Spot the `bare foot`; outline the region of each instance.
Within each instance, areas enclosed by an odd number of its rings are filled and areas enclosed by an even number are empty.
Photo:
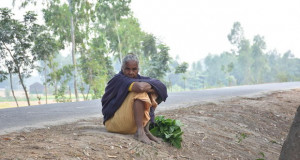
[[[149,132],[149,127],[150,123],[149,121],[145,127],[144,126],[144,131],[147,137],[151,140],[157,143],[160,143],[159,139],[152,135],[150,131]]]
[[[137,131],[134,136],[135,139],[139,141],[147,144],[151,144],[151,141],[145,133],[144,130],[137,130]]]
[[[160,144],[160,140],[154,136],[149,132],[150,133],[145,133],[148,138],[153,141],[159,144]]]

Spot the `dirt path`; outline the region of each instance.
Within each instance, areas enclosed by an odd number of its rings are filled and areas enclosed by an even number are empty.
[[[157,113],[157,115],[165,115],[166,118],[171,118],[180,120],[184,125],[182,128],[184,132],[183,136],[182,149],[177,149],[166,143],[148,145],[135,141],[132,135],[125,135],[108,133],[105,129],[100,118],[79,121],[74,123],[57,126],[49,126],[45,128],[24,132],[17,132],[0,136],[0,159],[91,159],[180,159],[201,159],[205,160],[210,159],[250,159],[254,160],[260,158],[268,160],[278,159],[282,145],[288,132],[297,108],[300,104],[300,88],[295,90],[280,92],[274,92],[262,96],[249,98],[249,97],[229,99],[225,101],[211,103]]]

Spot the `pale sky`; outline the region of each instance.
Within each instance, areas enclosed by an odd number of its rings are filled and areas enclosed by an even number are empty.
[[[230,51],[233,47],[228,41],[227,36],[232,28],[234,22],[239,21],[243,28],[247,39],[252,40],[254,36],[258,34],[264,37],[267,47],[266,51],[275,49],[282,54],[289,50],[297,57],[300,58],[300,0],[132,0],[131,5],[134,15],[139,21],[143,30],[153,34],[169,46],[171,56],[175,58],[177,54],[181,60],[190,63],[205,58],[208,53],[215,54],[219,54],[225,51]],[[11,7],[11,0],[1,2],[0,7]]]
[[[233,47],[228,41],[227,36],[231,31],[234,22],[239,21],[244,30],[245,37],[252,41],[253,37],[258,34],[264,37],[267,47],[266,51],[275,49],[282,54],[289,50],[297,57],[300,58],[300,0],[132,0],[131,6],[135,16],[139,21],[143,30],[156,36],[164,42],[170,47],[170,53],[173,58],[178,54],[182,61],[192,62],[204,58],[208,53],[215,54],[219,54],[224,51],[229,51]]]

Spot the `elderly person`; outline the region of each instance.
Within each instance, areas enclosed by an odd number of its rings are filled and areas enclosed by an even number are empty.
[[[122,64],[121,71],[112,78],[108,83],[103,96],[102,101],[102,112],[104,116],[104,120],[103,122],[107,130],[111,132],[126,134],[134,134],[135,139],[148,144],[152,141],[158,142],[158,140],[150,133],[149,128],[149,124],[150,120],[154,123],[154,111],[157,106],[161,101],[165,101],[167,97],[167,90],[165,85],[157,79],[141,76],[138,74],[139,70],[139,61],[136,55],[132,54],[129,54],[123,59]]]

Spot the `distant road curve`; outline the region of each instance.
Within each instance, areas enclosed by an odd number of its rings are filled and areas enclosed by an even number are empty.
[[[78,102],[60,103],[56,104],[40,105],[25,107],[16,108],[0,109],[0,134],[8,133],[13,131],[24,130],[43,127],[48,125],[52,125],[75,121],[81,119],[86,119],[94,117],[102,117],[101,108],[101,99],[88,101]],[[166,110],[181,107],[185,107],[201,103],[217,100],[229,98],[239,96],[246,96],[260,94],[265,92],[281,90],[287,90],[296,88],[300,88],[300,82],[288,82],[284,83],[274,83],[254,85],[250,85],[230,87],[211,89],[196,91],[190,91],[173,93],[169,93],[169,96],[166,102],[164,102],[158,107],[158,111]]]

